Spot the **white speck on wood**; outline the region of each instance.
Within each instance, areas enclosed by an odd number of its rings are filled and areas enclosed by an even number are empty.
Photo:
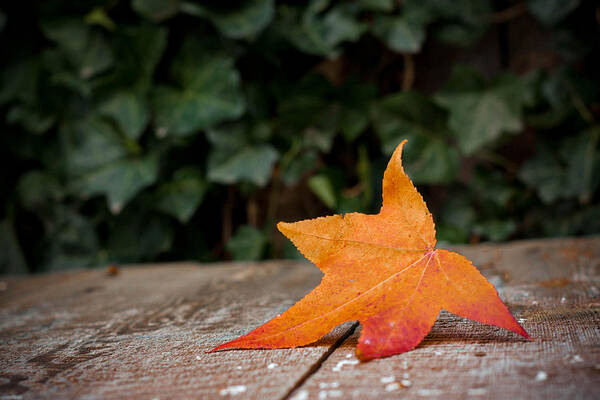
[[[273,369],[277,367],[279,365],[276,363],[271,363],[266,367],[269,369]]]
[[[345,365],[355,365],[359,363],[359,361],[357,360],[341,360],[343,361],[339,361],[336,366],[332,368],[332,371],[336,372],[340,372],[344,364]]]
[[[548,375],[547,374],[545,371],[538,371],[536,377],[535,376],[535,381],[539,381],[538,382],[547,380]]]
[[[402,387],[407,388],[411,386],[412,386],[412,382],[410,380],[404,379],[400,381],[400,383]]]
[[[220,390],[219,394],[222,396],[230,395],[234,396],[245,392],[247,388],[243,385],[234,385]]]
[[[487,393],[487,389],[485,388],[470,388],[469,390],[468,388],[467,394],[470,396],[485,396]]]
[[[400,386],[399,384],[394,382],[395,383],[390,383],[385,386],[385,390],[388,392],[390,392],[398,389]]]
[[[384,384],[394,382],[395,378],[394,376],[390,376],[386,377],[382,377],[380,378],[380,382]]]
[[[200,356],[196,356],[195,358],[198,362],[199,361],[202,359]]]
[[[434,354],[439,356],[443,354],[441,351],[434,351]]]
[[[405,373],[407,372],[403,373],[403,377],[404,379],[408,379],[410,377],[409,373]]]
[[[309,392],[306,390],[300,390],[298,393],[293,396],[290,400],[307,400]]]
[[[562,304],[566,303],[567,299],[564,297],[562,297],[560,301],[561,301],[561,305]]]
[[[575,355],[574,355],[571,361],[573,363],[583,362],[583,358],[579,355],[577,354]]]
[[[351,358],[352,356],[352,354],[351,353],[347,353],[345,357],[347,358]]]
[[[417,395],[424,397],[430,397],[442,395],[443,391],[439,389],[420,389],[417,391]]]

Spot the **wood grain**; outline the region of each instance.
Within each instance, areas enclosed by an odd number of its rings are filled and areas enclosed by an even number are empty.
[[[109,399],[114,398],[152,399],[183,398],[219,399],[230,398],[270,399],[389,398],[487,398],[576,399],[599,398],[600,386],[600,238],[514,242],[509,244],[454,247],[474,261],[498,289],[502,298],[536,340],[530,343],[511,333],[443,313],[424,342],[413,352],[368,363],[358,364],[353,352],[359,332],[343,341],[352,330],[350,323],[340,327],[317,343],[300,349],[233,351],[206,354],[206,350],[249,331],[289,307],[321,281],[320,271],[306,263],[283,261],[202,265],[185,263],[123,267],[117,276],[107,276],[102,270],[86,270],[40,276],[0,278],[0,399],[65,398]]]

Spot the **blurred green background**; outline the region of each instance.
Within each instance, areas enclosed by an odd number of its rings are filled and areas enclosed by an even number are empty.
[[[493,1],[476,0],[224,1],[133,0],[129,1],[47,1],[5,2],[0,11],[2,58],[0,105],[2,111],[0,213],[0,271],[6,273],[40,272],[121,263],[179,260],[253,260],[277,257],[299,257],[293,246],[274,230],[274,223],[354,211],[378,212],[381,178],[390,153],[403,138],[410,139],[405,150],[405,168],[418,187],[435,217],[439,241],[458,243],[600,233],[600,130],[599,39],[600,7],[596,1],[563,0]]]

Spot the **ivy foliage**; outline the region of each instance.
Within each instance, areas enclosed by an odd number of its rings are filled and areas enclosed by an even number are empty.
[[[0,219],[0,272],[13,273],[48,271],[120,263],[186,259],[206,261],[226,258],[240,260],[298,256],[294,249],[280,240],[272,228],[277,220],[313,217],[334,212],[376,211],[379,205],[381,175],[387,158],[401,140],[409,139],[405,155],[405,168],[423,193],[437,219],[439,239],[452,243],[562,235],[582,235],[600,232],[600,76],[597,11],[593,2],[525,0],[504,10],[487,0],[376,0],[287,2],[271,0],[218,1],[150,0],[49,0],[32,4],[6,3],[0,11],[0,37],[4,55],[0,72],[1,150],[3,159]],[[546,52],[525,67],[514,64],[505,49],[520,39],[506,33],[523,28],[543,35],[535,45]],[[447,56],[456,53],[485,58],[490,44],[501,42],[498,66],[491,69]],[[423,79],[434,71],[443,78],[433,85]]]

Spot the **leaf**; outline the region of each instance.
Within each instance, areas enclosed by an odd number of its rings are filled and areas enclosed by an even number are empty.
[[[149,111],[147,105],[141,96],[131,91],[122,91],[116,93],[100,106],[100,113],[113,118],[127,135],[134,140],[139,138],[146,126],[149,120]]]
[[[425,31],[426,27],[425,22],[418,18],[413,18],[402,16],[395,16],[381,15],[374,20],[373,27],[374,34],[382,39],[390,49],[402,53],[416,53],[420,51],[425,39]]]
[[[304,12],[289,6],[281,6],[278,24],[280,34],[288,39],[295,47],[304,52],[333,59],[340,53],[342,42],[356,42],[368,28],[367,24],[359,21],[358,15],[361,10],[359,6],[354,4],[341,4],[328,8],[330,1],[312,0]]]
[[[265,144],[251,147],[247,147],[236,153],[227,155],[223,153],[219,154],[224,158],[218,159],[214,157],[209,158],[208,169],[208,176],[209,180],[225,184],[232,184],[244,180],[253,183],[258,186],[265,186],[270,178],[274,164],[278,158],[278,152],[270,145]]]
[[[471,44],[481,37],[487,30],[493,8],[489,0],[457,0],[450,2],[443,0],[433,0],[428,3],[428,7],[430,12],[435,15],[436,22],[433,33],[436,38],[443,42],[458,45],[467,45]]]
[[[138,262],[147,261],[155,259],[157,255],[169,250],[172,246],[174,237],[174,232],[172,224],[168,217],[162,215],[150,214],[144,211],[128,209],[124,211],[122,215],[115,216],[109,223],[109,234],[107,251],[109,260],[121,262]]]
[[[104,71],[113,65],[114,59],[112,49],[100,31],[85,24],[83,20],[65,18],[63,19],[51,20],[42,22],[42,30],[47,37],[57,43],[58,47],[65,55],[70,62],[76,69],[77,75],[82,79],[86,80]]]
[[[263,143],[271,134],[270,128],[265,123],[257,123],[253,125],[242,123],[237,123],[232,125],[218,129],[212,129],[207,132],[207,137],[214,147],[209,155],[207,165],[207,177],[209,181],[225,184],[230,184],[245,181],[261,187],[266,185],[271,177],[274,165],[279,157],[279,153],[272,145]]]
[[[182,223],[188,222],[202,201],[207,188],[206,182],[202,178],[200,173],[197,169],[191,168],[182,168],[176,171],[171,182],[164,184],[158,189],[156,206],[160,210],[175,217]]]
[[[450,182],[454,179],[459,167],[459,156],[455,148],[446,144],[445,139],[447,133],[445,113],[426,97],[415,92],[402,92],[384,97],[373,107],[371,116],[375,130],[381,142],[383,152],[389,154],[393,152],[396,143],[405,138],[410,141],[409,146],[414,149],[406,161],[406,168],[416,183],[431,184]]]
[[[307,182],[308,186],[311,190],[325,205],[331,209],[335,209],[337,204],[336,193],[332,183],[330,179],[327,175],[322,174],[311,177]]]
[[[141,15],[153,21],[158,22],[165,20],[174,16],[179,10],[179,0],[132,0],[131,5],[134,10]]]
[[[465,154],[471,154],[499,138],[505,132],[516,133],[523,129],[522,116],[522,110],[528,99],[526,85],[518,78],[511,75],[505,75],[486,87],[478,89],[469,86],[462,88],[456,87],[461,78],[453,77],[445,90],[435,95],[435,101],[449,111],[449,126],[456,137],[460,148]],[[478,79],[474,77],[466,82],[473,82]]]
[[[123,208],[139,191],[155,182],[158,174],[158,161],[156,157],[147,157],[142,159],[134,159],[120,160],[117,162],[108,164],[97,170],[83,176],[76,181],[72,186],[80,195],[89,196],[106,193],[110,210],[114,214],[118,214]]]
[[[441,309],[445,309],[460,316],[508,329],[525,337],[530,338],[499,298],[495,289],[479,272],[468,259],[456,253],[435,248],[436,242],[433,218],[421,197],[403,170],[401,160],[403,141],[393,154],[383,177],[383,205],[378,215],[354,213],[325,217],[293,223],[279,223],[278,227],[299,249],[307,258],[318,266],[324,274],[321,284],[287,311],[247,334],[211,350],[250,348],[285,348],[302,346],[314,342],[340,324],[358,319],[363,326],[357,349],[357,356],[363,360],[384,357],[409,351],[422,341],[433,325]]]
[[[174,64],[171,72],[177,87],[160,85],[155,91],[153,104],[156,117],[156,131],[159,138],[167,135],[180,136],[190,135],[221,122],[238,118],[245,111],[245,104],[240,87],[240,76],[234,66],[234,60],[227,56],[216,54],[209,56],[203,46],[195,40],[190,39],[185,42],[177,60]]]
[[[273,18],[274,14],[274,0],[246,0],[240,5],[235,4],[232,8],[219,7],[214,9],[210,7],[200,5],[189,2],[182,4],[182,11],[186,12],[191,15],[206,17],[211,21],[224,36],[233,39],[240,39],[251,38],[266,28]]]
[[[264,233],[252,226],[245,225],[239,228],[235,234],[226,245],[227,249],[232,255],[234,260],[249,260],[253,261],[260,260],[267,244],[267,239]]]
[[[527,0],[526,3],[532,14],[541,22],[545,25],[551,26],[558,23],[579,6],[581,0]]]

